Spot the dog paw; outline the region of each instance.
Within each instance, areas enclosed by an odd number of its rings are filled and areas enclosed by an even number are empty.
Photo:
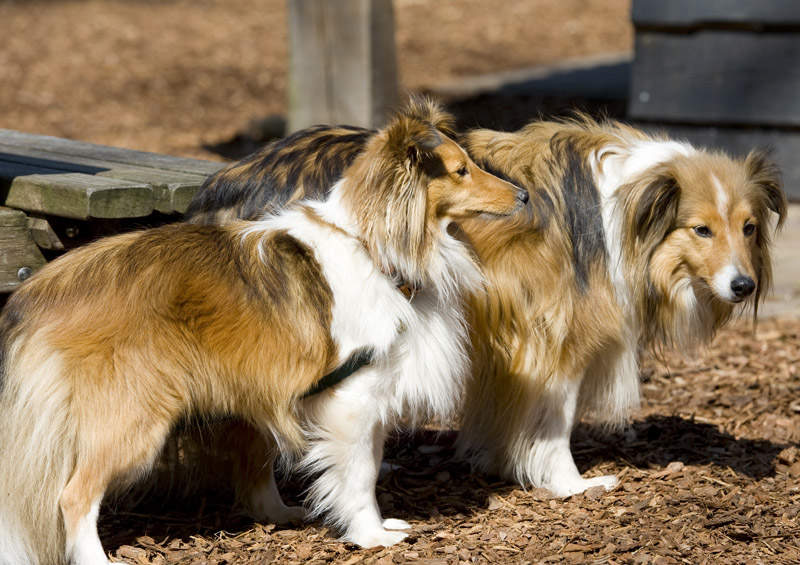
[[[567,497],[581,493],[592,487],[602,486],[607,491],[613,489],[618,483],[618,479],[613,475],[602,476],[585,479],[579,476],[572,480],[566,481],[562,480],[557,483],[551,483],[543,486],[558,497]]]
[[[402,532],[383,529],[379,529],[366,532],[358,532],[348,533],[345,537],[345,539],[363,548],[371,548],[381,546],[388,547],[400,542],[406,538],[408,534]]]
[[[389,518],[384,520],[382,524],[383,528],[390,530],[406,530],[411,529],[411,525],[407,522],[403,520],[399,519],[393,519]]]
[[[604,475],[606,476],[592,477],[594,478],[585,479],[589,485],[587,488],[598,486],[604,487],[607,491],[611,490],[617,486],[619,482],[615,475]]]

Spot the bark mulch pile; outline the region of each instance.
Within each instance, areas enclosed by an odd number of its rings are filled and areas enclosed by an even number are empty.
[[[626,430],[608,436],[583,426],[574,433],[573,448],[579,467],[589,476],[616,473],[621,485],[606,494],[600,487],[566,499],[555,499],[542,489],[526,490],[496,478],[472,473],[468,465],[453,459],[453,432],[425,431],[392,438],[385,459],[395,468],[380,479],[378,496],[384,515],[408,520],[414,527],[408,540],[393,547],[365,550],[337,541],[336,534],[318,523],[291,529],[256,523],[231,510],[230,500],[213,490],[179,501],[162,501],[154,511],[152,499],[137,508],[120,501],[116,512],[104,511],[99,522],[104,543],[115,557],[136,564],[196,563],[215,564],[278,562],[283,563],[421,563],[451,565],[466,563],[800,563],[800,444],[800,320],[762,320],[754,337],[744,321],[722,332],[707,351],[685,358],[669,353],[663,361],[648,360],[643,367],[643,405]],[[283,490],[296,500],[303,485],[288,481]]]

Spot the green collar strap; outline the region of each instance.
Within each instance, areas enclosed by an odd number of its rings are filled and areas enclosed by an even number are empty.
[[[363,367],[371,363],[374,356],[373,348],[365,347],[354,350],[344,363],[329,373],[325,375],[319,380],[307,391],[300,397],[304,399],[319,393],[338,384],[345,379]]]

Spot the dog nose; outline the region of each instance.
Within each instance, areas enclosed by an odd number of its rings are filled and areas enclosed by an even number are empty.
[[[742,275],[733,279],[731,283],[731,289],[734,295],[738,298],[743,298],[749,296],[755,288],[755,284],[752,278]]]
[[[527,190],[523,189],[519,189],[517,194],[517,198],[524,204],[528,202],[529,200],[529,195]]]

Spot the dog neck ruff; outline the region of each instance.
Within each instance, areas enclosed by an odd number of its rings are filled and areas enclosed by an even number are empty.
[[[402,277],[398,275],[398,273],[394,268],[388,269],[390,270],[381,269],[384,275],[393,280],[396,288],[404,295],[407,300],[411,301],[418,292],[422,289],[421,285],[407,281]]]

